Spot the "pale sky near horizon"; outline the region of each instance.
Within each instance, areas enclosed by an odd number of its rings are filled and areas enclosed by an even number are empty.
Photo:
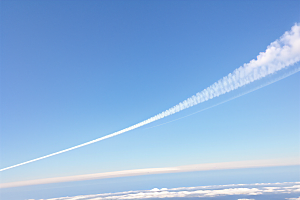
[[[240,66],[252,60],[270,44],[281,36],[300,20],[299,11],[300,1],[34,1],[1,1],[1,124],[0,147],[0,169],[68,148],[106,135],[145,120],[171,107],[202,90]],[[299,157],[300,83],[300,74],[298,73],[283,80],[221,105],[175,122],[149,129],[140,128],[100,142],[36,162],[5,171],[0,172],[0,182],[8,182],[124,170],[220,162],[267,159],[278,159],[288,157]],[[151,127],[186,115],[229,98],[229,95],[214,99],[202,105],[198,105],[147,126]]]

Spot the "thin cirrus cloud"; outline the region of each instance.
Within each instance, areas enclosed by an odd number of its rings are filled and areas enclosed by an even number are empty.
[[[291,29],[292,30],[286,32],[278,39],[270,44],[267,48],[265,52],[261,52],[256,58],[238,68],[202,91],[169,109],[146,120],[129,127],[108,135],[99,138],[73,147],[34,159],[11,166],[0,169],[2,171],[33,162],[82,147],[129,131],[140,127],[163,118],[181,111],[190,107],[209,100],[256,81],[283,69],[293,65],[300,61],[300,23],[296,23]]]
[[[138,169],[109,172],[82,175],[63,177],[42,179],[34,180],[22,181],[18,182],[4,183],[0,184],[0,188],[6,188],[23,186],[44,184],[64,182],[68,182],[88,180],[97,179],[102,179],[122,177],[135,176],[155,174],[177,173],[184,172],[200,171],[217,170],[231,169],[252,168],[268,167],[281,166],[285,166],[300,165],[299,158],[287,158],[285,159],[256,160],[240,161],[233,162],[213,163],[200,164],[180,166],[175,167],[155,168]]]
[[[172,189],[165,188],[157,189],[159,188],[154,188],[150,190],[146,190],[128,191],[123,192],[109,193],[86,195],[75,196],[71,197],[67,197],[51,198],[53,200],[77,200],[82,199],[87,200],[124,199],[151,199],[174,198],[180,198],[184,199],[191,198],[199,198],[208,199],[216,197],[220,197],[225,198],[229,196],[232,197],[239,197],[235,199],[242,200],[253,200],[257,197],[266,197],[266,199],[272,199],[272,195],[288,196],[284,199],[295,200],[299,199],[300,191],[300,182],[284,182],[282,183],[265,183],[243,184],[218,185],[206,186],[189,187],[171,188]],[[50,199],[43,199],[46,200],[50,200]]]

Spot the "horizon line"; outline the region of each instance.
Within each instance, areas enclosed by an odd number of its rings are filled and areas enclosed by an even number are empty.
[[[137,169],[108,172],[89,174],[71,176],[40,179],[3,183],[0,184],[0,188],[6,188],[36,185],[55,183],[70,182],[90,180],[97,179],[103,179],[124,177],[137,176],[157,174],[176,173],[186,172],[203,171],[221,170],[232,169],[255,168],[265,167],[269,167],[286,166],[300,165],[300,158],[286,158],[284,159],[279,159],[257,160],[236,161],[230,162],[212,163],[198,164],[186,165],[174,167],[152,168]]]

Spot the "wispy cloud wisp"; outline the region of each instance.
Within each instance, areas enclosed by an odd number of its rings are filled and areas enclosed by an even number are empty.
[[[155,168],[138,169],[108,172],[92,174],[80,175],[64,177],[61,177],[42,179],[23,181],[18,182],[4,183],[0,184],[0,188],[4,188],[24,186],[33,185],[54,183],[63,182],[68,182],[88,180],[97,179],[103,179],[120,177],[137,176],[155,174],[175,173],[186,172],[198,171],[219,170],[233,169],[250,168],[272,167],[279,166],[285,166],[300,165],[299,158],[289,158],[285,159],[260,160],[237,161],[235,162],[211,163],[199,164],[180,166],[173,167]]]

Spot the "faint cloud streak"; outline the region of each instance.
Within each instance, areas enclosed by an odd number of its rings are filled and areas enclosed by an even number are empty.
[[[5,183],[0,184],[0,188],[4,188],[24,186],[33,185],[54,183],[63,182],[68,182],[88,180],[97,179],[103,179],[120,177],[137,176],[155,174],[177,173],[184,172],[200,171],[219,170],[232,169],[249,168],[270,167],[279,166],[283,166],[300,165],[300,162],[298,158],[292,158],[288,159],[283,159],[261,160],[239,161],[234,162],[212,163],[200,164],[180,166],[175,167],[157,168],[138,169],[99,173],[93,174],[79,175],[73,176],[52,178],[33,180]]]

